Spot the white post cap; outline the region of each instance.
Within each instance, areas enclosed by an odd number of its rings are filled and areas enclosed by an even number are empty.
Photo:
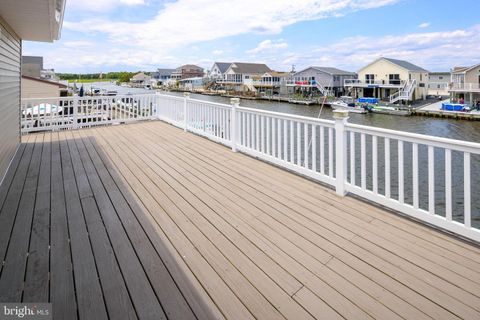
[[[234,104],[238,105],[240,103],[240,99],[238,98],[230,98],[230,103],[233,105]]]
[[[190,97],[190,92],[184,92],[183,95],[185,97]]]
[[[334,119],[340,120],[348,118],[349,111],[344,109],[335,109],[337,110],[333,110],[333,115]]]

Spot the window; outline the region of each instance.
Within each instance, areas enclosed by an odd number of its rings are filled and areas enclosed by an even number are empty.
[[[373,75],[375,74],[366,74],[365,77],[365,82],[368,83],[374,83],[375,76]]]
[[[400,75],[398,74],[389,74],[389,84],[394,85],[400,85]]]
[[[439,80],[442,80],[443,78],[443,76],[439,76]]]
[[[420,81],[422,81],[422,74],[420,74]]]

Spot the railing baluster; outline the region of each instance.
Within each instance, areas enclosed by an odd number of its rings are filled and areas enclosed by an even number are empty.
[[[329,176],[332,177],[333,177],[333,148],[334,144],[333,139],[333,128],[328,127],[328,138],[329,144],[328,153]]]
[[[316,138],[317,140],[316,134],[316,130],[317,126],[313,124],[312,123],[311,130],[311,142],[312,166],[312,171],[316,172],[317,171],[317,167],[316,160],[317,162],[316,153],[316,144],[317,146]]]
[[[290,161],[293,165],[294,161],[294,125],[293,120],[290,120],[290,140],[289,144],[290,150]]]
[[[255,150],[260,151],[260,137],[259,130],[260,124],[259,126],[260,118],[259,120],[260,116],[259,115],[255,115],[255,136],[256,140],[255,145]]]
[[[398,141],[398,192],[399,202],[403,204],[404,202],[404,158],[403,153],[404,155],[403,145],[403,141],[399,140]]]
[[[249,113],[247,113],[247,123],[246,138],[247,144],[246,142],[246,147],[251,148],[251,131],[250,133],[251,127],[251,114]]]
[[[272,156],[276,157],[276,153],[277,147],[276,149],[277,143],[277,118],[273,118],[271,119],[272,123]]]
[[[464,223],[465,227],[470,228],[471,228],[471,183],[470,168],[471,168],[470,164],[471,160],[470,153],[466,152],[464,152]]]
[[[451,150],[449,149],[445,149],[445,187],[446,197],[445,201],[446,217],[447,221],[451,221],[452,219],[452,175],[451,154]]]
[[[413,142],[412,147],[412,171],[413,193],[413,205],[415,209],[418,209],[419,205],[419,194],[418,169],[418,144]]]
[[[355,186],[356,174],[356,168],[355,149],[355,132],[351,131],[350,134],[350,182],[352,186]]]
[[[325,131],[323,126],[320,126],[320,146],[319,144],[320,150],[320,171],[322,175],[325,173],[325,140],[324,133]]]
[[[372,138],[372,181],[373,191],[376,195],[378,192],[378,161],[377,140],[377,136],[373,135]]]
[[[431,214],[435,214],[435,181],[434,170],[435,166],[434,155],[434,147],[432,146],[428,146],[428,191],[429,213]]]
[[[385,156],[385,197],[390,199],[391,195],[391,190],[390,163],[390,140],[389,138],[385,138],[384,144]]]
[[[297,153],[296,163],[297,165],[301,165],[301,126],[300,122],[297,122],[296,124],[297,134],[297,138],[296,149]]]
[[[269,156],[270,154],[270,149],[271,137],[270,126],[270,122],[271,118],[269,117],[265,119],[266,121],[266,152]]]
[[[287,140],[287,120],[284,119],[282,120],[283,124],[283,155],[282,159],[285,161],[288,161],[287,156],[288,158]]]
[[[310,126],[306,123],[304,123],[304,163],[304,167],[308,169],[309,165],[309,149],[308,128]]]
[[[364,133],[361,133],[361,159],[361,188],[365,190],[366,188],[366,137]]]
[[[260,116],[261,130],[260,134],[261,144],[261,152],[264,153],[265,153],[265,140],[266,136],[265,131],[265,116]]]

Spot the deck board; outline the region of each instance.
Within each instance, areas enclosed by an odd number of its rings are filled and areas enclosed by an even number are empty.
[[[352,197],[339,198],[331,189],[217,144],[159,121],[152,121],[112,127],[100,127],[75,131],[32,134],[25,137],[0,189],[0,256],[4,261],[0,267],[0,301],[53,302],[54,317],[69,319],[223,319],[478,319],[480,315],[480,248]]]

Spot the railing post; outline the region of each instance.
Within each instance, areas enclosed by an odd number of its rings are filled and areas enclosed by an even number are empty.
[[[187,132],[188,122],[187,109],[188,101],[186,100],[190,99],[190,93],[188,92],[184,92],[184,131]]]
[[[74,122],[73,126],[76,130],[77,129],[79,128],[78,119],[78,106],[79,98],[76,96],[73,101],[73,122]],[[64,100],[67,101],[69,100]]]
[[[345,127],[348,117],[348,110],[334,110],[335,128],[335,134],[336,166],[336,193],[341,196],[345,196],[346,194],[345,186],[347,171],[347,143]]]
[[[237,124],[236,117],[236,112],[238,105],[239,107],[240,99],[238,98],[232,98],[230,99],[232,107],[230,123],[230,134],[232,146],[232,150],[233,152],[237,152],[236,144],[237,140],[236,133],[237,133],[236,122]]]
[[[155,105],[154,103],[155,109],[156,117],[159,121],[161,116],[160,113],[160,94],[159,92],[155,92]]]

